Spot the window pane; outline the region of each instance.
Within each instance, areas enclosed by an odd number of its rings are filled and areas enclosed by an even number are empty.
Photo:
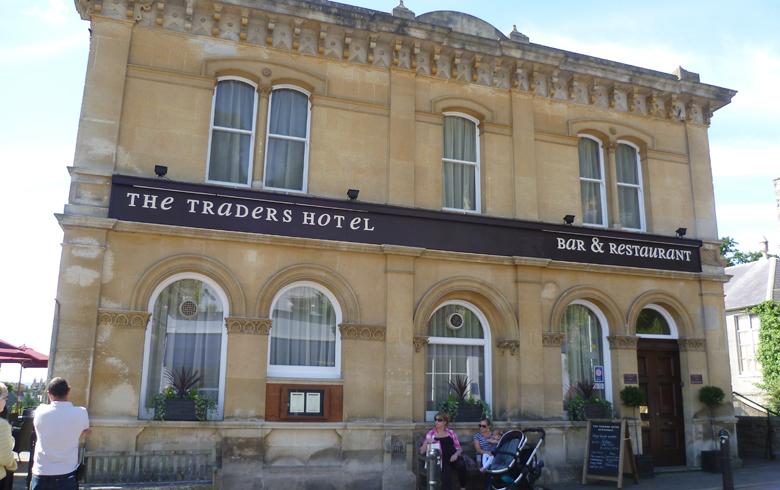
[[[450,393],[449,381],[458,376],[466,376],[471,382],[471,397],[481,399],[485,396],[484,351],[483,346],[455,345],[445,345],[432,343],[427,346],[426,379],[426,411],[437,411],[440,403],[446,400]]]
[[[596,141],[586,138],[579,138],[579,155],[580,177],[593,179],[602,180],[600,158],[599,146]]]
[[[476,166],[449,162],[443,162],[443,206],[447,208],[452,208],[468,210],[476,210],[476,191],[475,187],[476,177]]]
[[[295,141],[280,139],[269,137],[268,141],[265,186],[270,187],[281,188],[295,190],[303,190],[303,178],[305,147],[305,143],[301,141]]]
[[[444,158],[473,162],[477,162],[476,139],[476,124],[470,120],[460,117],[446,116],[444,119],[444,145],[443,152]]]
[[[587,384],[592,386],[594,382],[594,366],[604,366],[601,325],[594,313],[584,306],[580,305],[571,305],[567,308],[562,321],[561,329],[566,335],[566,341],[562,346],[562,359],[564,370],[564,393],[579,383]],[[605,397],[605,389],[595,389],[601,398]]]
[[[434,337],[463,338],[483,339],[484,335],[483,329],[477,316],[469,309],[460,305],[450,304],[442,307],[436,311],[429,322],[428,335]]]
[[[306,138],[308,110],[308,97],[304,94],[295,90],[283,89],[273,91],[271,98],[270,116],[269,123],[269,134],[292,136]]]
[[[583,223],[603,225],[602,201],[601,196],[601,185],[597,182],[585,181],[581,181],[581,195],[583,214]]]
[[[618,144],[616,149],[617,169],[617,177],[618,183],[625,183],[639,185],[637,158],[636,150],[632,146],[624,144]]]
[[[632,187],[618,186],[618,195],[621,225],[625,228],[641,229],[641,225],[639,203],[639,192],[638,188]]]
[[[145,402],[147,408],[151,408],[154,396],[166,387],[174,370],[186,369],[195,371],[201,378],[196,386],[201,393],[212,398],[216,401],[219,393],[223,323],[224,316],[222,304],[214,290],[204,283],[193,279],[185,279],[174,283],[165,288],[156,299],[153,311],[149,359],[149,369]]]
[[[237,183],[244,184],[248,183],[248,177],[250,156],[251,136],[247,134],[232,133],[214,129],[212,133],[211,150],[208,179],[214,181]]]
[[[644,308],[638,316],[636,324],[636,334],[670,335],[671,331],[668,323],[661,313],[656,310],[649,308]]]
[[[253,118],[255,89],[251,85],[233,80],[225,80],[218,83],[217,87],[214,111],[214,125],[217,126],[251,131],[253,128]]]
[[[275,304],[272,317],[270,365],[300,366],[334,367],[336,354],[336,315],[333,306],[323,293],[312,287],[301,286],[290,289],[280,296]]]

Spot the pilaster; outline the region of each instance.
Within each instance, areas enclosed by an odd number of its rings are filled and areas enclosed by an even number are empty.
[[[415,72],[397,69],[389,69],[390,85],[390,110],[387,173],[387,199],[390,204],[414,206],[414,178],[415,146],[416,137],[415,124]]]
[[[267,360],[269,336],[273,320],[265,318],[249,318],[227,317],[224,322],[228,333],[227,340],[227,354],[224,403],[224,419],[232,419],[261,418],[265,416]]]
[[[547,418],[559,418],[563,417],[563,398],[561,346],[565,339],[565,334],[561,332],[545,332],[542,334],[543,358],[543,365],[544,373],[543,377],[544,389],[544,413]]]
[[[511,376],[510,379],[514,378],[518,381],[507,383],[510,400],[519,400],[520,414],[522,418],[530,419],[542,417],[545,413],[545,396],[539,396],[545,393],[545,377],[544,365],[538,362],[538,354],[543,348],[543,324],[541,300],[542,290],[541,275],[538,270],[516,265],[516,290],[518,307],[519,333],[519,352],[516,360],[518,376]],[[514,391],[518,389],[519,393],[515,395]]]
[[[609,336],[608,340],[610,348],[611,362],[611,373],[612,381],[611,386],[607,386],[607,389],[613,389],[612,396],[613,407],[620,410],[622,416],[629,417],[634,417],[633,410],[623,406],[620,400],[620,391],[628,385],[624,382],[624,374],[638,374],[638,365],[637,350],[639,338],[635,336]]]
[[[716,220],[712,171],[707,130],[707,126],[686,123],[685,128],[687,137],[692,200],[696,229],[692,236],[699,239],[716,241],[719,239]]]
[[[533,220],[539,219],[539,212],[537,168],[533,98],[530,93],[517,90],[510,90],[512,109],[512,129],[514,180],[514,217],[519,218]]]

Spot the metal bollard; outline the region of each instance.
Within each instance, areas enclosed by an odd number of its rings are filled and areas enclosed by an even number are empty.
[[[730,433],[725,429],[721,429],[719,432],[720,446],[720,461],[721,465],[723,490],[734,490],[734,486],[730,456]]]
[[[432,445],[429,444],[426,454],[427,484],[427,490],[437,490],[441,488],[441,454],[440,449],[436,448]]]

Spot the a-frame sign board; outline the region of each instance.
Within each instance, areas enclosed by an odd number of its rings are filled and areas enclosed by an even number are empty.
[[[639,478],[628,428],[627,419],[617,421],[611,420],[594,420],[588,421],[586,447],[583,465],[582,484],[586,484],[588,480],[604,480],[617,482],[617,488],[622,488],[624,472],[632,475],[636,483],[640,482]]]

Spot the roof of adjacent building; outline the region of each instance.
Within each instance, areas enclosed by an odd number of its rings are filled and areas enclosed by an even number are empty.
[[[768,300],[780,301],[780,269],[778,258],[763,258],[758,261],[727,267],[725,273],[733,277],[725,284],[725,307],[727,311],[753,306]]]

